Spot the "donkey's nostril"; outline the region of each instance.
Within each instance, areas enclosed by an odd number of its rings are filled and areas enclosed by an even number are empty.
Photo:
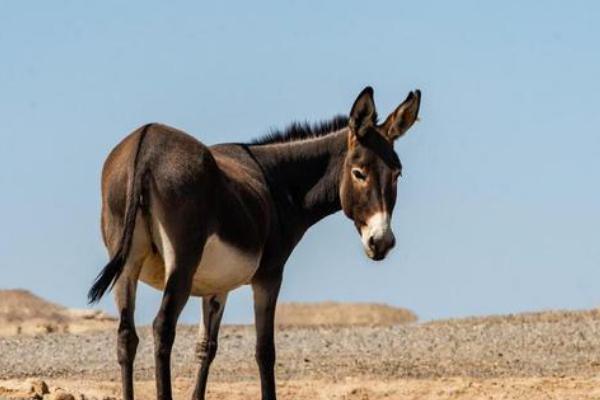
[[[373,250],[374,251],[376,250],[376,246],[375,241],[373,236],[370,236],[368,240],[368,245],[369,249]]]

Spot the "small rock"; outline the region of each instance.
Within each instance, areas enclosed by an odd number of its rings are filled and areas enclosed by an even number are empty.
[[[34,379],[27,381],[30,386],[29,392],[35,395],[43,396],[44,394],[48,394],[49,390],[48,386],[45,381],[36,379]]]
[[[49,400],[75,400],[75,399],[74,395],[68,392],[63,389],[57,389],[49,398]]]

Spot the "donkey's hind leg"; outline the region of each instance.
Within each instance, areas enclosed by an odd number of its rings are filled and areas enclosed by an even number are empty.
[[[136,332],[134,320],[135,297],[137,286],[137,279],[134,275],[139,275],[142,263],[140,263],[125,266],[132,271],[131,276],[121,276],[115,285],[114,292],[115,301],[120,315],[118,329],[117,356],[121,369],[123,396],[123,400],[133,400],[133,365],[139,340]]]
[[[158,313],[153,322],[153,327],[155,347],[155,368],[157,391],[157,398],[160,400],[172,400],[170,363],[171,353],[175,337],[177,320],[190,295],[193,270],[197,261],[188,258],[185,262],[179,262],[168,278],[160,308]]]
[[[227,297],[227,293],[223,294],[208,296],[202,298],[203,307],[202,311],[203,317],[203,332],[201,341],[198,346],[197,351],[200,362],[196,384],[193,398],[199,400],[204,400],[205,396],[206,387],[210,366],[216,355],[218,344],[218,334],[221,321],[225,307]]]
[[[190,295],[193,280],[193,276],[200,261],[206,238],[205,230],[196,226],[192,229],[184,224],[172,224],[171,228],[160,225],[161,246],[166,270],[166,281],[161,306],[153,322],[153,328],[155,347],[155,368],[157,391],[157,399],[162,400],[172,400],[170,362],[171,352],[175,337],[177,320]],[[202,220],[194,218],[190,217],[191,220]],[[189,215],[196,216],[191,211]]]
[[[145,230],[142,218],[138,216],[136,223],[131,250],[121,275],[115,284],[113,292],[117,308],[120,316],[118,329],[117,352],[117,357],[121,368],[123,395],[124,400],[133,400],[134,396],[133,391],[133,366],[137,348],[139,341],[135,328],[134,319],[135,299],[138,279],[143,263],[144,257],[150,249],[150,242],[147,231]]]

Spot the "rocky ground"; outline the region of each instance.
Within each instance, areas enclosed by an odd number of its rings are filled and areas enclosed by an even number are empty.
[[[554,399],[600,399],[600,311],[582,311],[578,312],[554,312],[431,322],[392,326],[284,328],[277,331],[278,364],[277,369],[280,399]],[[56,387],[89,398],[119,397],[119,374],[116,361],[114,332],[106,330],[79,334],[57,333],[31,337],[19,336],[0,338],[0,398],[24,396],[30,392],[31,378],[46,380],[50,393],[47,397],[56,396]],[[224,326],[221,331],[219,352],[211,373],[209,384],[211,399],[259,399],[256,367],[253,359],[254,333],[251,327]],[[196,367],[194,350],[198,328],[182,326],[178,331],[173,357],[176,398],[187,398]],[[141,342],[136,363],[137,398],[154,398],[151,331],[145,326],[139,330]]]

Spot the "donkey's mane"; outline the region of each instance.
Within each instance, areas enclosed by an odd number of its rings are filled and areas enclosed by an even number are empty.
[[[331,119],[312,124],[305,122],[293,122],[283,130],[272,130],[267,134],[259,138],[253,140],[250,144],[255,145],[290,142],[317,137],[324,136],[344,128],[348,126],[349,117],[342,115],[337,115]]]

